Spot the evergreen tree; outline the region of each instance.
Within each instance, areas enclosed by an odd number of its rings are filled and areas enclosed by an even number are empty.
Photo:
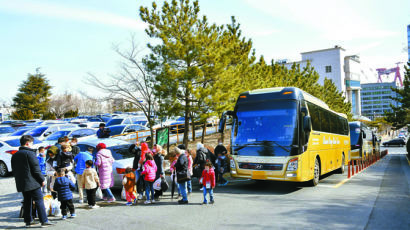
[[[191,4],[189,0],[182,0],[178,2],[174,0],[170,3],[165,1],[160,12],[157,7],[154,1],[151,9],[140,7],[140,16],[149,26],[146,32],[149,37],[159,39],[160,43],[155,45],[147,44],[152,53],[144,59],[144,63],[149,72],[156,76],[155,96],[160,99],[161,107],[168,108],[163,111],[167,116],[184,114],[185,118],[184,138],[183,142],[187,145],[190,120],[195,120],[195,114],[200,114],[199,118],[203,121],[210,115],[209,111],[214,111],[215,102],[212,97],[217,91],[213,86],[219,79],[218,77],[232,65],[240,61],[244,57],[239,54],[247,50],[246,41],[235,42],[241,38],[233,35],[240,35],[236,30],[238,26],[233,19],[232,25],[225,31],[224,26],[210,25],[206,17],[200,18],[198,0]]]
[[[36,74],[28,74],[28,78],[20,85],[17,95],[13,99],[14,104],[12,105],[19,111],[29,111],[33,114],[34,118],[40,118],[42,114],[48,111],[49,98],[51,95],[50,91],[51,87],[49,84],[48,80],[44,77],[45,75],[38,71],[40,70],[36,68]]]
[[[20,109],[22,110],[17,110],[11,114],[12,119],[17,120],[30,120],[34,118],[33,114],[30,110],[24,109]]]
[[[403,83],[403,88],[392,88],[392,91],[396,92],[399,96],[390,98],[401,104],[396,107],[391,104],[392,112],[385,112],[385,120],[393,124],[393,127],[400,128],[410,123],[410,60],[405,67],[405,73]]]

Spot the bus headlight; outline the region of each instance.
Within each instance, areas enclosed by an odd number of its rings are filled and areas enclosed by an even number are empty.
[[[235,163],[233,159],[230,159],[230,165],[231,169],[235,169],[234,170],[236,169]]]
[[[235,162],[231,157],[230,162],[231,174],[236,174],[236,167]]]
[[[298,158],[294,158],[290,160],[287,167],[287,171],[296,171],[298,167]]]

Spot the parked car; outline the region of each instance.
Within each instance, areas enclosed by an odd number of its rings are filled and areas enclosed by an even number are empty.
[[[2,126],[0,126],[0,137],[2,137],[7,136],[16,131],[15,129],[10,126],[6,125]]]
[[[143,132],[138,132],[138,139],[141,141],[148,141],[151,139],[150,135],[150,131],[145,126],[137,125],[116,125],[108,127],[110,131],[110,137],[112,137],[118,139],[125,140],[136,139],[137,135],[136,132],[139,131],[145,131]],[[132,143],[135,140],[131,140]],[[117,135],[121,135],[122,136],[117,136]]]
[[[79,126],[75,124],[53,124],[55,125],[40,126],[32,130],[25,134],[30,135],[40,140],[43,140],[48,136],[60,130],[71,128],[76,128]]]
[[[11,164],[11,158],[13,154],[17,152],[20,146],[20,138],[16,138],[7,140],[3,141],[0,141],[0,177],[4,177],[8,175],[12,171]],[[44,146],[42,142],[37,139],[34,139],[34,144],[32,148],[35,149],[41,147],[39,146]]]
[[[383,142],[383,146],[390,146],[394,145],[402,147],[402,146],[406,145],[405,141],[403,139],[399,138],[394,138],[396,139],[389,140],[391,141]]]
[[[93,147],[94,151],[92,154],[95,159],[96,155],[96,146],[100,143],[104,143],[109,150],[110,150],[115,161],[113,164],[114,188],[122,188],[122,184],[123,176],[127,167],[132,167],[134,155],[129,152],[128,149],[130,145],[128,142],[121,140],[109,138],[103,138],[105,139],[97,138],[91,138],[83,141],[79,141],[77,145],[80,149],[80,151],[86,151],[89,147]]]
[[[106,123],[106,127],[113,126],[113,125],[132,124],[131,118],[129,117],[115,117],[113,118]]]
[[[85,122],[87,123],[82,123],[77,126],[84,128],[89,128],[98,129],[100,124],[105,122]]]
[[[57,131],[45,138],[43,142],[47,144],[48,145],[53,145],[57,142],[60,137],[62,137],[66,136],[71,139],[71,138],[75,137],[80,141],[81,139],[88,138],[94,136],[96,136],[96,132],[98,132],[94,129],[88,128],[67,128],[69,129],[64,129]]]
[[[20,137],[26,133],[27,133],[35,127],[22,127],[20,128],[14,132],[6,136],[0,137],[0,140],[6,140],[13,139],[19,137]]]

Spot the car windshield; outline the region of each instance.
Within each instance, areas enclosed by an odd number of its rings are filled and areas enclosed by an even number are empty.
[[[38,137],[42,135],[47,129],[49,127],[40,127],[36,128],[28,132],[27,135],[30,135],[34,137]]]
[[[288,101],[271,100],[269,101],[263,101],[243,103],[238,105],[237,113],[233,129],[233,146],[244,145],[251,145],[249,144],[268,146],[290,146],[296,141],[295,134],[297,127],[297,106],[296,101]],[[289,151],[284,151],[280,155],[289,154]],[[245,155],[252,154],[252,152],[246,151]],[[255,153],[257,155],[261,154]]]
[[[11,134],[10,136],[21,136],[30,129],[22,129],[20,130],[19,130]]]
[[[140,120],[142,121],[138,121],[134,122],[134,124],[138,124],[144,126],[147,124],[147,121]]]
[[[54,140],[58,140],[60,137],[69,136],[67,135],[71,132],[69,131],[65,131],[61,130],[63,131],[58,131],[52,134],[48,137],[45,139],[48,141]]]
[[[114,136],[117,135],[122,134],[123,130],[124,130],[125,126],[116,126],[112,127],[108,127],[110,130],[110,136]]]
[[[12,129],[14,128],[7,126],[3,126],[5,127],[0,127],[0,134],[7,133],[11,133],[15,131],[15,129]]]
[[[350,131],[350,135],[351,143],[352,147],[354,145],[360,145],[359,139],[361,131],[359,126],[355,125],[349,125]]]
[[[112,155],[115,160],[118,160],[130,158],[136,156],[128,151],[129,145],[127,144],[125,145],[121,145],[108,147],[107,149],[111,150]]]
[[[182,116],[178,118],[177,121],[185,121],[185,117]]]
[[[18,147],[22,144],[20,144],[20,139],[11,139],[13,140],[9,140],[5,141],[7,144],[13,147]],[[35,138],[33,144],[37,144],[42,143],[42,142],[36,139]]]
[[[123,119],[122,118],[120,119],[112,119],[105,125],[108,126],[117,125],[122,123]]]

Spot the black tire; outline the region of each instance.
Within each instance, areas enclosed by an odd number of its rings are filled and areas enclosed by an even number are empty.
[[[345,157],[343,153],[342,155],[342,161],[341,166],[338,170],[337,172],[340,174],[344,174],[345,170]]]
[[[0,177],[6,177],[9,173],[8,169],[6,165],[3,161],[0,161]]]
[[[318,158],[315,159],[314,172],[314,176],[312,180],[311,179],[310,184],[311,186],[315,186],[319,183],[320,173],[320,166]]]

